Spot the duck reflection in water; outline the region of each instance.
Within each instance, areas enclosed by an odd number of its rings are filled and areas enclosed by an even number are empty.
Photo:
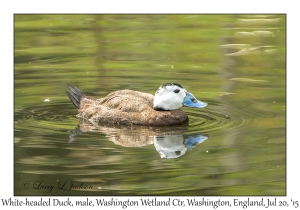
[[[162,158],[166,158],[168,159],[181,157],[185,154],[187,150],[192,148],[208,139],[208,135],[198,134],[193,134],[186,137],[183,132],[187,130],[187,125],[175,126],[164,127],[148,126],[139,126],[105,125],[101,124],[93,125],[81,118],[80,121],[76,129],[69,131],[69,143],[75,142],[77,134],[81,136],[82,132],[100,132],[105,134],[107,138],[115,144],[126,147],[140,147],[145,146],[150,144],[154,144],[155,148]]]

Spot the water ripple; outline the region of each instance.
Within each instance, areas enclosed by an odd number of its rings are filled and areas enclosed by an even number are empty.
[[[208,102],[208,107],[203,109],[185,109],[189,117],[189,126],[191,131],[195,131],[200,129],[200,131],[208,134],[222,132],[226,129],[227,130],[231,130],[231,132],[238,132],[247,129],[255,124],[256,124],[256,119],[263,117],[266,118],[273,117],[273,114],[259,109],[249,109],[249,105],[244,104],[240,102],[233,107],[225,103],[215,102],[215,101]]]

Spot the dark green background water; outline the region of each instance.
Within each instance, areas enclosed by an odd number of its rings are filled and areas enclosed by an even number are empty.
[[[286,195],[286,98],[285,15],[15,15],[14,60],[15,64],[14,79],[14,152],[15,158],[14,189],[15,195],[223,195]],[[154,94],[158,87],[167,82],[180,83],[200,100],[208,102],[208,107],[201,109],[184,108],[190,119],[189,125],[168,128],[108,127],[91,128],[80,124],[81,134],[75,131],[78,124],[77,111],[65,93],[68,83],[75,85],[87,95],[98,97],[103,97],[111,91],[123,89],[131,89]],[[180,157],[169,159],[162,158],[157,149],[158,138],[182,148],[183,142],[198,135],[205,135],[209,138],[192,149],[184,150]],[[67,190],[72,182],[85,188]],[[69,142],[70,134],[75,141]],[[44,102],[48,97],[50,102]]]

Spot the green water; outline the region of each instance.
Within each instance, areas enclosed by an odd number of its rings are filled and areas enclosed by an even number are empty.
[[[21,195],[234,195],[286,195],[286,96],[285,15],[14,15],[14,64],[14,195]],[[115,90],[131,89],[154,94],[159,86],[168,82],[175,82],[180,84],[200,100],[209,103],[205,109],[183,108],[190,120],[188,125],[169,127],[115,127],[104,125],[95,128],[84,122],[79,122],[76,109],[65,94],[68,83],[73,84],[87,95],[100,98]],[[199,138],[206,138],[193,146],[187,148],[187,142]],[[81,187],[69,189],[72,183]]]

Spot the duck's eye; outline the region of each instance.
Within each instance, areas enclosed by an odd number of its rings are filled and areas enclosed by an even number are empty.
[[[174,93],[179,93],[180,91],[181,90],[178,89],[174,90]]]
[[[195,98],[191,98],[191,101],[194,103],[198,102],[197,101]]]

